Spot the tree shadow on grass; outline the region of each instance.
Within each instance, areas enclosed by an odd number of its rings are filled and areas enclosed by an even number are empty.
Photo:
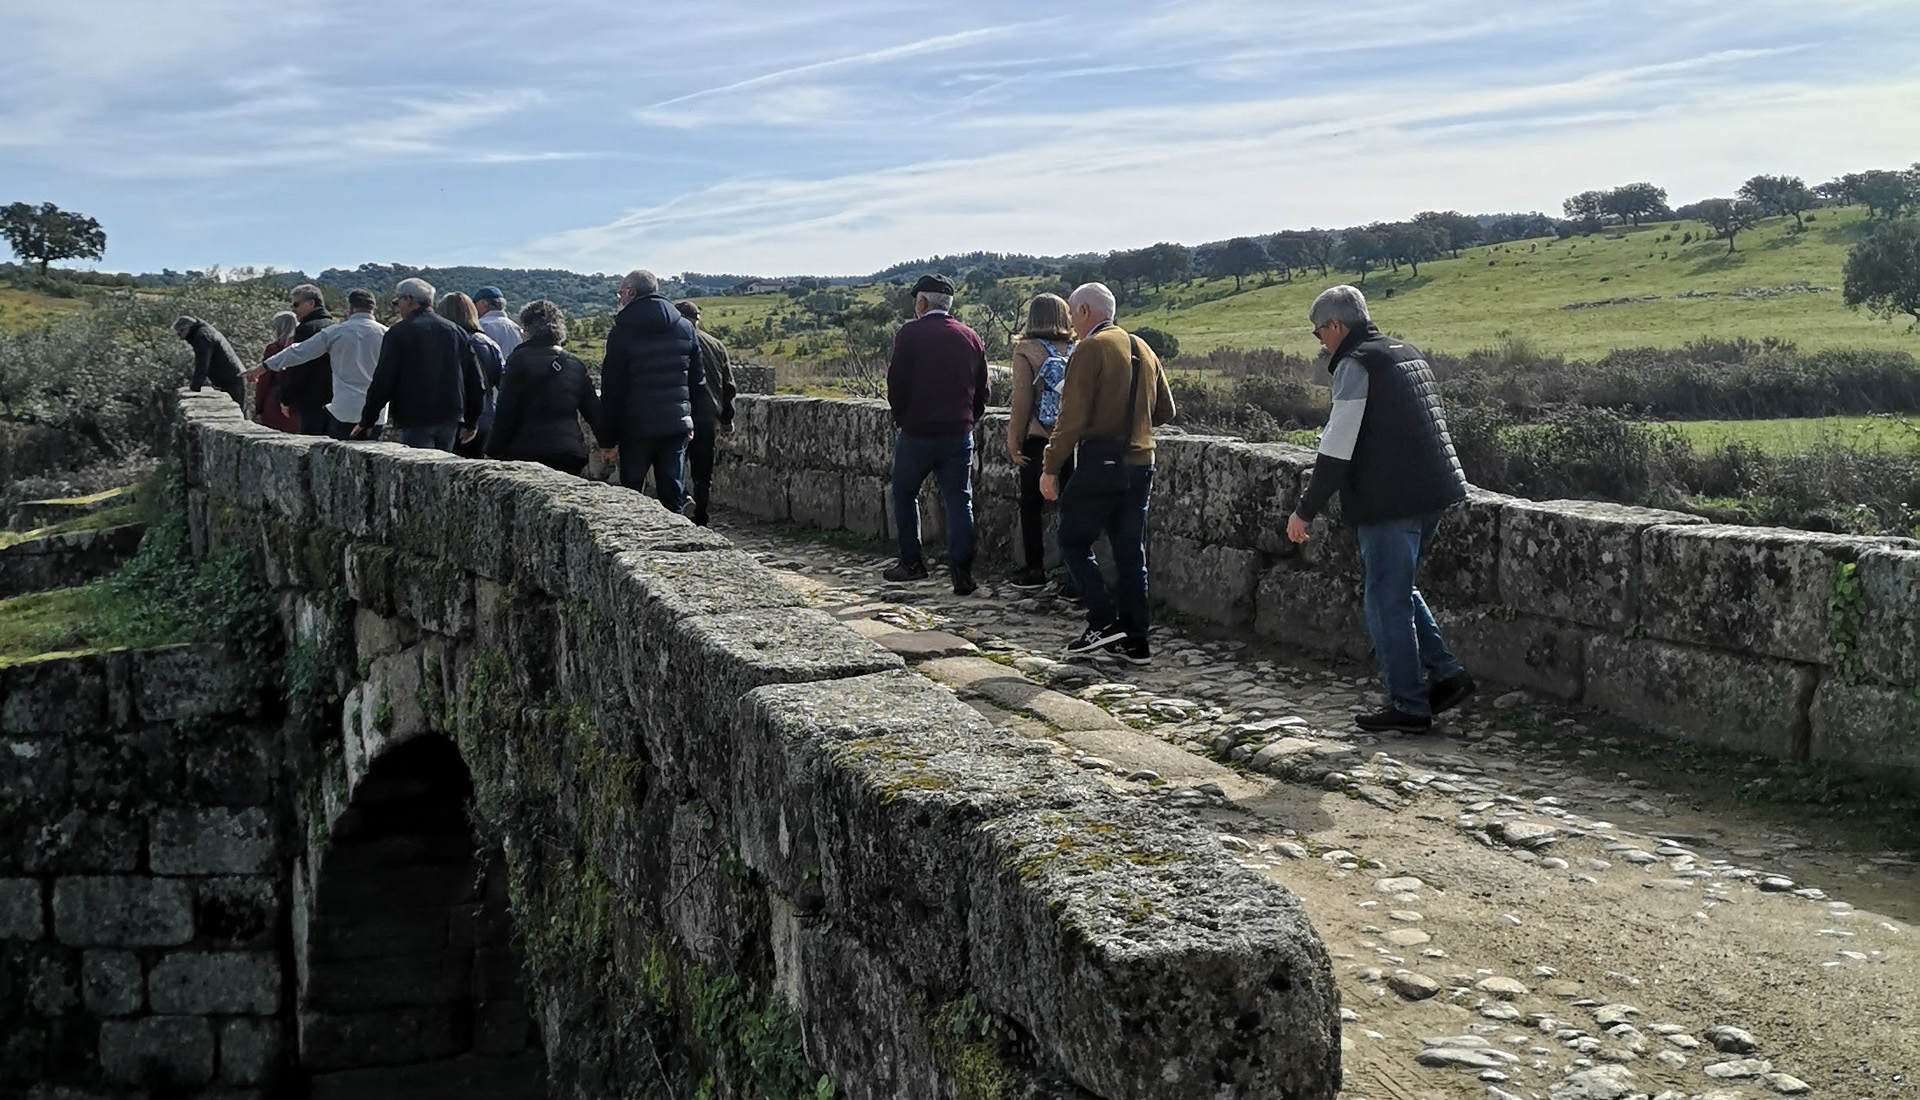
[[[1745,255],[1737,250],[1731,253],[1723,251],[1712,257],[1702,260],[1689,270],[1688,275],[1701,275],[1725,271],[1743,267],[1746,261]]]

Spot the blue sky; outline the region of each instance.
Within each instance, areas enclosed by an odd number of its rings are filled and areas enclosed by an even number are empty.
[[[1571,192],[1648,178],[1668,188],[1675,203],[1731,191],[1754,172],[1799,173],[1812,184],[1841,172],[1920,161],[1920,3],[1904,0],[1356,0],[1343,4],[1190,0],[922,5],[845,0],[721,0],[681,6],[593,0],[451,6],[261,4],[256,0],[0,0],[12,41],[0,73],[0,201],[49,201],[98,216],[109,234],[106,270],[268,265],[313,271],[369,261],[720,272],[857,274],[910,258],[978,248],[1053,254],[1403,217],[1423,209],[1549,210]]]

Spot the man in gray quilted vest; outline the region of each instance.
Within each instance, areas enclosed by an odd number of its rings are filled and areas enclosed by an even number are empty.
[[[1429,609],[1414,583],[1417,569],[1447,509],[1466,498],[1466,482],[1448,431],[1437,379],[1418,348],[1384,335],[1373,325],[1363,293],[1352,285],[1338,285],[1321,293],[1310,308],[1314,336],[1329,352],[1332,377],[1332,410],[1309,483],[1288,522],[1287,535],[1295,543],[1307,541],[1307,526],[1339,492],[1342,519],[1355,527],[1363,559],[1365,619],[1389,702],[1384,711],[1356,717],[1357,725],[1368,731],[1417,733],[1429,730],[1434,716],[1461,703],[1475,690],[1475,683],[1449,651]]]

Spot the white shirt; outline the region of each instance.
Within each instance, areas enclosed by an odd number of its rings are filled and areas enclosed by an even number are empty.
[[[326,409],[335,420],[351,425],[358,424],[387,328],[368,313],[353,313],[306,340],[283,350],[265,361],[268,368],[277,371],[324,356],[329,356],[333,381],[333,397]],[[385,421],[385,409],[379,420]]]
[[[494,309],[479,317],[479,323],[483,332],[492,338],[502,349],[502,363],[524,339],[524,331],[503,310]]]

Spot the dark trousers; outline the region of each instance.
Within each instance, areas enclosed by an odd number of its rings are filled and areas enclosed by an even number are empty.
[[[717,437],[717,426],[697,426],[687,452],[688,475],[693,506],[693,522],[703,527],[708,524],[712,474],[714,466]]]
[[[295,407],[294,411],[300,427],[300,435],[330,436],[332,425],[336,422],[323,403],[313,407],[301,406]]]
[[[1028,461],[1020,470],[1020,488],[1019,511],[1025,567],[1045,569],[1043,509],[1045,502],[1040,490],[1043,458],[1048,439],[1030,436],[1022,443],[1022,452]],[[1060,471],[1059,480],[1063,496],[1072,474],[1072,463],[1070,458]]]
[[[685,433],[674,435],[621,441],[619,457],[622,483],[628,488],[641,492],[649,472],[653,474],[656,496],[669,511],[679,513],[684,505],[683,464],[688,441]]]
[[[1131,640],[1145,640],[1150,626],[1145,537],[1154,467],[1150,466],[1129,467],[1126,486],[1114,491],[1091,491],[1083,477],[1061,494],[1059,540],[1063,561],[1086,607],[1088,624],[1103,628],[1116,622]],[[1107,536],[1114,556],[1117,592],[1110,593],[1092,550],[1102,533]]]
[[[921,486],[930,474],[935,477],[945,508],[949,564],[970,568],[976,551],[970,480],[974,436],[970,432],[955,436],[921,439],[899,433],[896,439],[890,486],[901,562],[922,562],[918,497]]]
[[[483,458],[485,454],[485,448],[489,438],[490,432],[476,432],[472,440],[465,443],[456,442],[453,449],[455,454],[461,457],[475,459]]]
[[[457,421],[443,424],[399,427],[399,441],[409,448],[432,449],[451,452],[457,439],[459,428]]]
[[[330,439],[345,441],[351,439],[351,433],[356,425],[341,421],[328,414],[328,421],[324,433]]]

